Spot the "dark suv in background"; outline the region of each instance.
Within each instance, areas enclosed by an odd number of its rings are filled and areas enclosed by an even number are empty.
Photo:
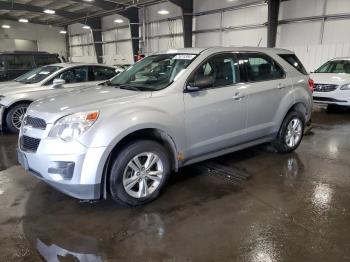
[[[57,54],[51,54],[47,52],[22,51],[10,51],[8,52],[4,52],[0,53],[0,82],[12,80],[34,68],[50,64],[58,63],[62,62]]]

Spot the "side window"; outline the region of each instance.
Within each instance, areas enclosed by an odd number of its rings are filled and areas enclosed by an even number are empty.
[[[280,66],[270,57],[266,55],[257,53],[248,53],[244,55],[244,61],[246,66],[247,72],[247,77],[249,81],[265,81],[269,80],[280,79],[284,77],[284,72]]]
[[[101,67],[95,66],[97,67],[93,67],[93,81],[100,81],[107,80],[115,76],[116,74],[115,70],[114,70],[110,68],[105,67]]]
[[[85,67],[77,67],[66,70],[57,76],[55,77],[57,78],[64,79],[67,84],[74,83],[79,83],[88,81],[88,67],[84,66]],[[52,81],[50,81],[50,84],[52,84]]]
[[[9,68],[12,69],[23,70],[31,69],[33,66],[33,58],[32,56],[22,55],[15,55],[13,58],[8,61],[9,63]]]
[[[236,58],[231,54],[220,54],[212,57],[199,67],[195,73],[191,82],[195,82],[205,77],[209,76],[213,78],[213,87],[217,87],[231,85],[235,84],[239,82],[239,76],[238,63]]]

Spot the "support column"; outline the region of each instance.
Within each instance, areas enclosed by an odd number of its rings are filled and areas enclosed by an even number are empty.
[[[86,23],[86,25],[90,26],[93,39],[93,42],[95,50],[97,61],[99,63],[103,63],[103,50],[102,31],[102,27],[101,18],[89,18]]]
[[[119,14],[127,18],[128,18],[130,25],[131,36],[132,42],[132,46],[133,54],[134,60],[136,55],[137,55],[140,48],[140,41],[139,28],[140,24],[139,19],[139,9],[135,7],[132,7],[125,10],[126,11],[121,11]]]
[[[267,47],[275,47],[276,45],[277,30],[278,22],[279,9],[280,5],[280,0],[268,0],[268,10],[267,37]]]
[[[193,34],[192,30],[193,26],[193,0],[171,0],[169,1],[181,7],[183,16],[183,31],[184,47],[192,47],[192,38]]]

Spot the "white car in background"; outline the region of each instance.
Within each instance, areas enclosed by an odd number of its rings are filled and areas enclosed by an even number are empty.
[[[337,58],[327,62],[309,76],[314,80],[314,87],[313,100],[315,103],[319,103],[331,105],[350,106],[350,58]]]
[[[0,132],[3,128],[13,133],[18,133],[24,116],[29,105],[34,101],[49,96],[77,90],[94,86],[111,78],[117,75],[116,68],[100,64],[63,63],[58,63],[37,68],[19,77],[14,80],[0,83]]]

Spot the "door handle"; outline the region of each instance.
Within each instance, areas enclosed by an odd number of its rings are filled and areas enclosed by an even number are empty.
[[[238,92],[236,93],[235,94],[232,98],[233,99],[236,101],[240,101],[246,96],[243,94],[241,94]]]
[[[281,83],[279,83],[277,87],[278,89],[282,89],[286,87],[287,86],[285,86]]]

